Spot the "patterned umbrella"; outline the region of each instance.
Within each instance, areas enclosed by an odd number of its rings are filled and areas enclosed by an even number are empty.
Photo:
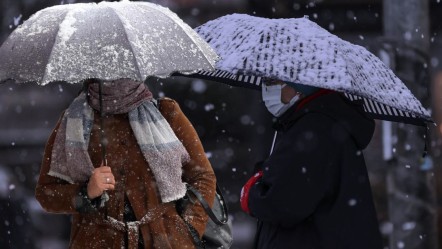
[[[341,39],[322,28],[307,18],[277,19],[270,19],[250,16],[243,14],[231,14],[208,22],[195,29],[215,50],[222,58],[215,64],[216,71],[212,72],[201,71],[193,76],[218,81],[232,85],[260,89],[263,77],[298,83],[342,92],[351,100],[364,102],[365,111],[374,118],[423,125],[432,120],[429,113],[414,96],[401,80],[383,63],[374,55],[361,46],[355,45]]]
[[[180,72],[184,74],[194,73],[199,70],[211,71],[217,58],[216,54],[204,40],[174,13],[168,9],[152,3],[123,1],[117,2],[83,3],[60,5],[44,9],[36,13],[26,21],[12,33],[0,48],[0,82],[11,80],[18,82],[36,82],[42,85],[55,81],[63,81],[74,83],[90,78],[96,78],[104,80],[114,80],[122,78],[128,78],[140,81],[144,81],[148,76],[166,77],[175,72]]]

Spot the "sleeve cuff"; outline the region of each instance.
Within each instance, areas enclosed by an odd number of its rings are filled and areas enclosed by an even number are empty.
[[[80,213],[89,213],[96,212],[98,209],[100,202],[100,198],[98,197],[93,199],[89,199],[87,195],[87,184],[81,186],[79,191],[77,195],[74,199],[74,205],[76,210]]]

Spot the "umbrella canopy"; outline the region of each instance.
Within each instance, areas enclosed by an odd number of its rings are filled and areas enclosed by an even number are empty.
[[[364,101],[365,111],[374,118],[423,125],[427,122],[432,122],[429,113],[414,96],[401,80],[381,61],[377,57],[361,46],[355,45],[343,40],[332,34],[307,18],[271,19],[250,16],[245,14],[231,14],[208,22],[195,29],[215,50],[222,58],[215,64],[216,72],[208,72],[202,71],[193,76],[226,83],[230,85],[261,89],[262,77],[270,78],[334,90],[345,93],[348,98],[355,101]]]
[[[94,78],[105,80],[114,80],[122,78],[127,78],[143,81],[149,76],[166,77],[175,72],[179,72],[185,74],[194,73],[199,70],[211,71],[215,62],[218,58],[216,54],[206,42],[174,13],[168,9],[152,3],[123,1],[119,2],[82,3],[53,6],[42,10],[33,15],[12,33],[0,48],[0,82],[11,80],[18,82],[36,82],[42,85],[55,81],[79,82],[85,79]]]
[[[123,1],[118,2],[82,3],[53,6],[37,12],[15,30],[10,35],[0,48],[0,83],[11,80],[19,83],[28,82],[35,82],[41,85],[59,81],[74,83],[78,83],[91,78],[98,79],[100,83],[100,103],[102,102],[101,85],[102,81],[110,81],[124,78],[143,82],[148,76],[166,77],[176,72],[184,74],[194,73],[201,70],[210,71],[214,69],[214,65],[218,57],[211,47],[190,27],[186,24],[174,13],[168,9],[152,3]],[[101,129],[102,159],[106,162],[106,149],[103,129]],[[99,124],[103,127],[103,119]],[[100,108],[101,116],[104,115]]]

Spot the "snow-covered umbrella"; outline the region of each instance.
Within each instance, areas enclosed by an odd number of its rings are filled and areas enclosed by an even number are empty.
[[[423,125],[432,120],[429,113],[399,78],[378,58],[363,47],[347,42],[332,34],[307,18],[275,19],[262,18],[241,14],[231,14],[208,22],[195,29],[215,50],[221,58],[216,64],[216,71],[210,72],[201,71],[192,77],[204,78],[233,85],[252,88],[261,90],[262,78],[269,78],[298,83],[342,92],[350,99],[356,101],[363,101],[365,112],[374,118]]]
[[[167,77],[176,72],[184,74],[194,73],[200,70],[210,71],[214,69],[214,64],[218,57],[211,47],[189,26],[180,19],[175,13],[164,7],[155,4],[144,2],[131,2],[127,1],[117,2],[81,3],[54,6],[38,11],[14,31],[10,35],[0,48],[0,82],[14,81],[18,83],[33,82],[43,85],[54,82],[80,83],[87,79],[97,79],[101,82],[127,78],[143,82],[148,76]],[[103,130],[102,134],[103,162],[106,157]]]
[[[216,54],[204,40],[175,14],[167,8],[152,3],[123,1],[118,2],[80,3],[54,6],[38,11],[14,31],[7,39],[0,48],[0,82],[11,80],[18,82],[36,82],[42,85],[56,81],[63,81],[71,83],[81,82],[85,79],[94,78],[105,80],[114,80],[122,78],[127,78],[143,81],[149,76],[166,77],[175,72],[186,74],[193,73],[199,70],[211,71],[217,58]]]

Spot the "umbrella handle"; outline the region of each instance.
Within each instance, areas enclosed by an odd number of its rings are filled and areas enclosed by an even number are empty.
[[[103,121],[104,117],[103,106],[102,87],[103,81],[99,79],[99,92],[100,112],[100,141],[102,156],[102,164],[107,166],[106,149],[105,138],[105,134]],[[104,208],[104,212],[105,218],[107,221],[108,217],[108,213],[107,206],[106,204],[109,199],[109,195],[108,194],[105,190],[101,196],[101,202],[100,206]]]
[[[103,106],[102,87],[103,81],[101,80],[99,80],[99,93],[100,111],[100,137],[101,135],[100,141],[102,156],[102,162],[105,164],[103,165],[107,165],[106,153],[105,134],[103,121],[104,117]]]

